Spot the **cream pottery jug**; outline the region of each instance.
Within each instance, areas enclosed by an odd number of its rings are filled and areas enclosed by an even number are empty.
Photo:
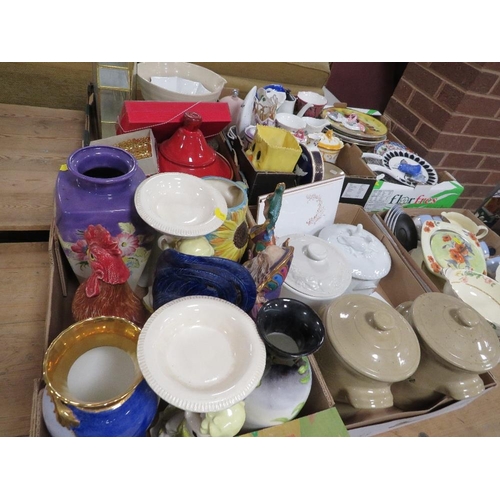
[[[409,378],[417,369],[420,358],[420,348],[416,334],[404,317],[388,304],[376,298],[360,294],[347,294],[333,301],[325,312],[324,317],[326,332],[326,341],[315,355],[329,389],[334,399],[340,403],[346,403],[357,409],[371,409],[393,407],[392,384]]]
[[[397,309],[413,326],[418,335],[422,351],[420,365],[412,377],[393,386],[394,405],[402,409],[413,409],[433,403],[446,395],[458,401],[480,395],[484,390],[484,384],[479,374],[484,373],[496,366],[500,359],[500,343],[493,328],[480,314],[460,299],[440,293],[429,292],[420,296],[412,302],[404,302]]]

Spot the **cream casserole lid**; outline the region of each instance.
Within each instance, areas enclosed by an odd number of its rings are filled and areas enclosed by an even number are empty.
[[[446,294],[435,292],[430,292],[421,295],[414,300],[409,309],[409,318],[417,332],[425,343],[437,354],[453,365],[475,373],[483,373],[495,367],[500,360],[500,342],[494,330],[487,320],[475,310],[460,299]]]
[[[416,370],[420,361],[420,346],[417,336],[407,320],[390,305],[376,298],[360,294],[347,294],[334,300],[329,306],[325,314],[325,325],[328,339],[332,346],[347,364],[357,371],[373,379],[391,383],[404,380],[413,374]]]

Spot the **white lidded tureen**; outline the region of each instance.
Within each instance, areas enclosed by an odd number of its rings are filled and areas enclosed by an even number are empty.
[[[322,229],[319,233],[319,237],[341,252],[347,259],[352,267],[352,281],[346,293],[361,293],[369,295],[374,292],[378,285],[380,280],[388,274],[391,268],[391,257],[385,245],[371,233],[363,228],[362,224],[353,225],[336,223]]]
[[[295,299],[305,303],[314,309],[318,313],[333,300],[346,292],[352,281],[352,266],[341,251],[330,245],[322,239],[313,235],[301,234],[294,234],[276,239],[279,246],[289,238],[289,245],[294,247],[294,254],[290,269],[282,288],[280,296]]]

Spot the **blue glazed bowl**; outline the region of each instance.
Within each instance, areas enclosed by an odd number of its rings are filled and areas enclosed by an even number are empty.
[[[43,377],[46,385],[42,400],[42,414],[48,431],[53,436],[101,437],[122,437],[145,436],[157,413],[159,398],[144,380],[137,361],[137,343],[141,329],[126,319],[102,316],[75,323],[59,334],[46,351],[43,364]]]
[[[245,267],[238,263],[228,259],[217,257],[195,256],[181,253],[173,249],[166,249],[161,254],[157,262],[153,287],[153,307],[155,311],[168,302],[179,298],[198,295],[216,297],[223,299],[236,305],[246,312],[250,311],[255,304],[257,292],[255,283],[250,273]]]

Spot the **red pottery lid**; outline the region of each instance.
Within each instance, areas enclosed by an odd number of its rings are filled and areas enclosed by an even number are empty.
[[[183,125],[179,127],[172,137],[165,141],[160,145],[159,172],[182,172],[201,177],[208,176],[218,176],[232,179],[232,169],[228,162],[209,145],[199,128],[202,122],[202,116],[195,112],[187,112],[184,114]]]

